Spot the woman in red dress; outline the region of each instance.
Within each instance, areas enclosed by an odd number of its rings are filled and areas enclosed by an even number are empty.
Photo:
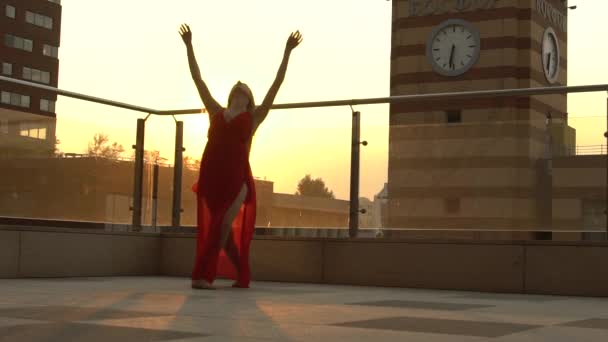
[[[198,182],[193,188],[197,195],[197,222],[198,228],[195,265],[192,274],[192,287],[198,289],[214,289],[213,282],[217,276],[235,279],[234,287],[248,288],[250,283],[249,248],[254,232],[256,204],[255,188],[249,161],[249,154],[253,135],[266,117],[284,79],[291,51],[302,42],[300,31],[291,34],[287,41],[282,62],[277,74],[276,78],[261,105],[256,107],[252,93],[246,84],[239,82],[234,86],[229,95],[227,108],[225,109],[214,100],[201,76],[192,45],[192,34],[188,25],[181,25],[180,34],[186,46],[191,74],[210,119],[207,144],[202,157]]]

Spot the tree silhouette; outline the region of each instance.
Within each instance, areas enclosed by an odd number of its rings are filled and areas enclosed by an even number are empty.
[[[155,164],[161,161],[160,152],[161,151],[155,150],[150,151],[148,150],[144,150],[144,162],[146,163]]]
[[[183,164],[184,168],[191,170],[198,170],[200,166],[200,160],[198,159],[196,159],[190,156],[183,156]]]
[[[305,177],[300,180],[297,186],[297,190],[296,195],[305,196],[326,198],[335,199],[335,196],[333,192],[327,188],[325,183],[322,178],[313,179],[309,173]]]
[[[110,145],[109,140],[110,142],[109,135],[102,133],[96,133],[94,136],[92,141],[88,143],[88,148],[87,152],[89,156],[101,157],[111,159],[119,159],[124,150],[123,146],[115,142]]]

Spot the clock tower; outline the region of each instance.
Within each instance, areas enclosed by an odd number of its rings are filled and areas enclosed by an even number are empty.
[[[574,144],[575,132],[567,124],[567,95],[544,95],[524,97],[484,97],[461,100],[439,100],[410,102],[391,105],[390,114],[388,195],[389,199],[388,226],[393,228],[518,229],[537,229],[546,224],[542,217],[551,217],[550,177],[550,155],[569,153]],[[567,2],[560,0],[393,0],[391,71],[391,95],[402,95],[567,85]]]

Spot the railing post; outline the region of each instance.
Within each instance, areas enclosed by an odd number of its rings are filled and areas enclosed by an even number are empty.
[[[538,204],[539,207],[537,212],[539,216],[538,222],[540,225],[536,234],[536,239],[543,240],[552,240],[552,223],[553,215],[552,211],[553,189],[552,161],[553,157],[553,151],[552,128],[553,126],[552,115],[549,111],[546,115],[545,128],[545,149],[544,154],[540,160],[541,164],[540,164]]]
[[[606,240],[608,240],[608,151],[607,151],[606,155],[605,159],[606,163],[606,175],[605,196],[605,208],[606,228],[605,226],[606,232]],[[606,139],[607,150],[608,150],[608,103],[608,97],[607,96],[606,103],[606,112],[607,116],[606,121],[606,131],[604,135]]]
[[[153,176],[152,199],[152,212],[151,223],[152,227],[156,228],[157,226],[158,199],[158,190],[159,170],[159,166],[157,160],[153,166]]]
[[[182,210],[181,205],[182,185],[183,163],[183,153],[185,150],[183,147],[183,121],[176,121],[176,131],[175,154],[174,172],[173,189],[172,218],[172,227],[179,227],[181,224],[181,214]]]
[[[358,234],[359,224],[359,192],[360,170],[360,112],[356,111],[352,111],[352,130],[351,153],[350,188],[349,226],[349,236],[352,238],[356,238]]]
[[[135,232],[141,230],[142,212],[143,172],[144,162],[144,153],[145,131],[145,119],[138,119],[137,123],[136,144],[132,146],[135,151],[134,183],[132,213],[132,228]]]

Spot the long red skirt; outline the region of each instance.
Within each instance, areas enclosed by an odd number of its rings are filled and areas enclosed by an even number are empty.
[[[197,224],[198,228],[195,265],[192,274],[193,281],[203,279],[211,283],[218,277],[236,280],[235,286],[248,287],[251,280],[249,260],[250,245],[254,234],[256,214],[256,198],[254,181],[248,159],[251,140],[251,114],[245,113],[226,123],[222,112],[212,118],[209,133],[209,139],[201,163],[199,181],[193,188],[197,195]],[[243,184],[247,185],[247,196],[232,224],[232,234],[233,244],[227,243],[234,248],[223,249],[220,244],[222,224],[229,209],[242,189]],[[234,266],[226,253],[232,254],[239,261]],[[236,266],[241,270],[238,274]]]

